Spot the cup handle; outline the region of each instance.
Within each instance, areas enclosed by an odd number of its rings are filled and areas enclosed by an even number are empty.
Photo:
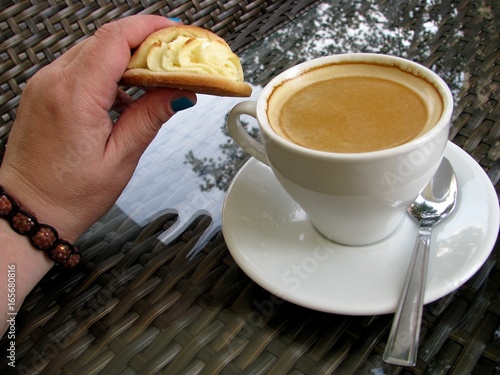
[[[269,165],[264,145],[252,138],[242,125],[240,119],[240,115],[248,115],[257,119],[256,108],[256,101],[248,101],[239,103],[230,111],[227,122],[228,124],[228,133],[243,150],[264,164]]]

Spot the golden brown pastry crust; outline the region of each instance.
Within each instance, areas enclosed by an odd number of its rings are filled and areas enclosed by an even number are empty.
[[[179,25],[160,30],[150,35],[139,47],[132,56],[128,66],[121,80],[120,84],[128,86],[157,87],[164,87],[175,88],[193,91],[198,93],[222,96],[230,96],[247,97],[251,95],[252,90],[251,86],[244,82],[221,76],[208,73],[197,73],[190,71],[177,70],[170,72],[157,72],[149,70],[143,63],[144,59],[153,44],[159,41],[169,42],[180,36],[203,38],[222,43],[230,49],[230,48],[224,40],[215,34],[207,30],[195,26],[185,25]]]

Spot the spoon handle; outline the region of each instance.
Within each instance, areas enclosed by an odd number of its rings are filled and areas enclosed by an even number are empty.
[[[410,263],[402,290],[384,354],[383,359],[388,363],[403,366],[414,366],[417,358],[417,352],[423,306],[423,298],[425,290],[431,232],[431,226],[420,226],[418,236],[415,243]]]

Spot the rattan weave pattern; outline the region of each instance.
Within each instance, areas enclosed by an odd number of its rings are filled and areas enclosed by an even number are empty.
[[[237,266],[229,254],[221,233],[217,234],[194,259],[187,261],[186,256],[207,227],[211,218],[202,215],[172,243],[165,246],[156,237],[176,221],[176,214],[166,214],[141,228],[115,206],[109,213],[77,242],[84,255],[84,262],[78,273],[59,273],[54,269],[28,297],[18,318],[17,347],[17,372],[29,374],[301,374],[498,374],[500,370],[500,267],[497,261],[500,249],[497,245],[492,256],[475,276],[455,292],[426,307],[422,330],[422,342],[416,367],[407,369],[382,363],[382,355],[392,316],[351,317],[312,311],[284,301],[257,286]],[[108,20],[136,12],[158,13],[210,28],[226,38],[236,50],[247,50],[253,43],[306,9],[306,2],[244,1],[34,1],[9,2],[0,14],[0,105],[2,120],[0,131],[5,133],[15,116],[16,101],[25,81],[41,66]],[[494,23],[498,16],[487,11],[497,9],[479,1],[452,2],[460,8],[459,13],[447,9],[451,2],[444,1],[438,8],[442,32],[430,43],[432,52],[422,64],[438,67],[458,54],[468,57],[466,84],[459,93],[450,138],[473,156],[487,172],[499,191],[498,141],[500,112],[498,93],[500,45]],[[271,51],[267,58],[272,61],[274,74],[290,65]],[[4,354],[0,358],[0,373],[9,374]],[[418,58],[421,45],[414,43],[411,58]],[[270,73],[263,71],[258,83],[266,82]],[[0,342],[0,353],[5,353],[6,340]],[[339,6],[349,7],[349,3],[339,1]],[[414,22],[410,17],[405,21],[411,26]]]
[[[229,256],[222,236],[218,234],[192,262],[185,262],[186,256],[211,219],[202,216],[192,224],[175,243],[167,246],[153,239],[175,221],[175,215],[165,215],[144,228],[131,225],[116,208],[78,245],[86,249],[87,262],[81,273],[53,274],[46,278],[26,302],[20,321],[25,322],[17,337],[18,355],[23,355],[16,366],[21,373],[63,374],[155,374],[218,374],[254,373],[259,374],[369,374],[374,368],[383,368],[386,374],[407,373],[415,374],[434,373],[466,374],[473,370],[477,373],[493,374],[500,361],[500,347],[490,338],[500,323],[500,304],[498,298],[500,271],[490,260],[474,278],[457,292],[426,308],[423,330],[424,341],[417,366],[406,371],[396,367],[384,365],[381,356],[392,316],[352,317],[317,312],[288,303],[265,291],[250,281]],[[120,253],[102,255],[105,249],[115,248],[122,244]],[[104,232],[109,234],[95,244],[93,239]]]

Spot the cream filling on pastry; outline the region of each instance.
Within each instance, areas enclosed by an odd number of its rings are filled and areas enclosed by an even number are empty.
[[[215,41],[203,38],[179,36],[170,42],[158,41],[153,44],[147,54],[146,59],[146,64],[148,69],[155,72],[165,72],[188,71],[194,73],[204,74],[206,73],[220,76],[237,81],[243,81],[243,71],[238,57],[232,52],[228,46],[219,41]]]

